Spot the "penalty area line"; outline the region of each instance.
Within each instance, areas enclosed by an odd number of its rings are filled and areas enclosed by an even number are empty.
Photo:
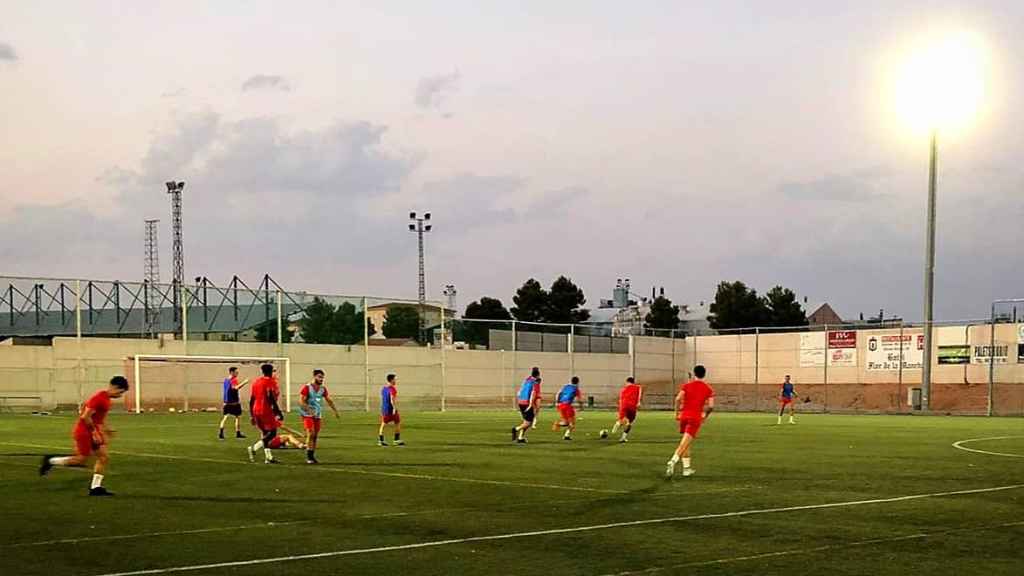
[[[583,526],[440,540],[389,546],[331,551],[326,552],[204,564],[178,566],[101,574],[96,576],[135,576],[197,571],[224,568],[269,564],[396,551],[437,547],[474,542],[497,541],[539,536],[557,535],[620,528],[709,519],[725,518],[820,509],[838,508],[909,501],[931,498],[996,492],[1024,488],[1024,483],[997,487],[910,495],[886,498],[748,510],[687,516],[677,516]]]
[[[1005,453],[1001,452],[989,451],[966,447],[964,444],[974,442],[1024,438],[1024,436],[1000,436],[996,437],[975,438],[962,440],[952,443],[952,447],[964,451],[998,456],[1018,458],[1024,458],[1024,454]]]
[[[763,559],[816,553],[863,546],[929,538],[959,533],[992,530],[1011,527],[1024,526],[1024,521],[1008,523],[951,529],[927,533],[920,533],[898,536],[863,540],[846,543],[762,553],[758,554],[685,563],[659,567],[653,567],[637,571],[627,571],[607,574],[603,576],[633,576],[641,574],[648,574],[691,567],[700,567]]]

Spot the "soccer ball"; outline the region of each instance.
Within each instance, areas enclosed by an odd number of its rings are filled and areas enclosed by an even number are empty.
[[[601,439],[607,439],[608,435],[608,430],[604,429],[602,429],[599,434]]]

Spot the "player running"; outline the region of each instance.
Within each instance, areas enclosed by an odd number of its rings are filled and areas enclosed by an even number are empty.
[[[642,397],[642,387],[636,383],[634,377],[628,377],[620,393],[618,405],[618,418],[615,423],[611,433],[615,434],[621,426],[623,430],[619,443],[626,443],[633,423],[635,421]]]
[[[272,464],[277,463],[271,452],[271,442],[276,435],[284,416],[278,404],[280,393],[278,381],[274,375],[275,371],[274,366],[270,364],[262,364],[261,369],[262,376],[256,379],[251,386],[251,394],[249,404],[252,424],[261,431],[261,439],[251,446],[247,447],[247,451],[250,462],[255,462],[255,453],[261,449],[264,450],[265,464]]]
[[[113,436],[114,430],[106,424],[106,417],[111,407],[111,399],[119,398],[129,389],[129,383],[124,376],[114,376],[106,389],[99,390],[84,403],[80,410],[79,416],[72,433],[76,449],[75,454],[68,456],[44,456],[39,470],[40,476],[45,476],[54,466],[77,467],[84,467],[95,452],[96,459],[92,480],[89,492],[89,496],[110,496],[114,495],[102,486],[105,470],[109,460],[107,445],[108,439]]]
[[[321,429],[322,405],[325,400],[339,420],[340,416],[332,400],[324,383],[325,372],[316,368],[313,372],[313,380],[302,387],[300,391],[300,406],[305,434],[307,464],[318,464],[315,454],[319,433]]]
[[[521,386],[517,396],[518,405],[522,418],[522,423],[512,429],[512,439],[518,443],[526,443],[526,431],[533,426],[540,400],[540,386],[541,380],[539,367],[533,367],[530,376],[525,379]]]
[[[222,411],[223,415],[219,428],[219,439],[224,440],[224,430],[225,424],[229,416],[234,416],[235,420],[235,438],[245,438],[245,436],[240,430],[240,418],[242,414],[242,407],[240,402],[239,391],[248,383],[248,379],[243,380],[240,384],[238,380],[238,368],[233,366],[229,368],[229,376],[223,380],[223,407]]]
[[[789,407],[789,424],[795,424],[795,404],[796,392],[789,375],[786,375],[781,388],[779,411],[777,425],[781,425],[783,414],[787,406]]]
[[[400,439],[401,429],[401,420],[397,406],[397,388],[398,380],[396,374],[388,374],[386,377],[387,384],[381,388],[381,413],[380,424],[378,432],[378,446],[389,446],[385,440],[384,429],[387,424],[394,424],[394,446],[403,446],[406,444]]]
[[[579,388],[579,377],[573,376],[570,382],[563,386],[557,396],[557,408],[561,419],[554,422],[552,426],[552,431],[556,431],[561,427],[568,427],[563,436],[563,440],[572,440],[571,436],[576,427],[576,414],[573,404],[573,400],[577,401],[581,410],[583,409],[582,394]]]
[[[695,472],[691,467],[690,450],[700,428],[706,419],[714,409],[714,390],[703,380],[706,374],[705,366],[697,365],[694,369],[694,379],[682,385],[674,401],[674,408],[678,409],[679,428],[682,438],[674,454],[667,464],[666,474],[669,478],[673,476],[676,464],[682,458],[683,466],[683,476],[690,476]]]

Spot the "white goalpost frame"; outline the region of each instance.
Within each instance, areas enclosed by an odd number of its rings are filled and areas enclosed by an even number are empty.
[[[148,360],[162,361],[177,360],[203,362],[220,362],[229,363],[233,361],[242,362],[257,362],[284,363],[285,393],[285,412],[291,412],[291,360],[287,357],[262,357],[228,356],[165,355],[155,354],[140,354],[132,357],[133,361],[135,392],[135,410],[137,414],[141,413],[141,362]]]

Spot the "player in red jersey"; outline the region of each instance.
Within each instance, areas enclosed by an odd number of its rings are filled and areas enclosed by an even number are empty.
[[[691,447],[703,423],[714,409],[714,391],[704,380],[706,373],[705,366],[697,365],[694,369],[694,379],[680,386],[680,390],[675,399],[675,407],[678,411],[677,417],[682,438],[674,454],[667,464],[666,477],[672,477],[674,473],[676,464],[682,459],[684,476],[691,476],[694,472],[691,467],[690,453]]]
[[[251,415],[251,423],[261,431],[261,439],[247,449],[250,462],[255,462],[255,453],[263,448],[266,464],[276,463],[271,451],[271,442],[276,435],[284,416],[278,405],[280,390],[275,374],[274,366],[270,364],[262,364],[261,369],[262,376],[252,383],[249,406]]]
[[[96,458],[89,496],[113,496],[102,485],[105,470],[109,461],[107,442],[114,432],[106,423],[106,417],[111,407],[111,400],[122,396],[129,387],[127,379],[122,376],[114,376],[106,389],[98,391],[83,404],[72,433],[76,448],[75,454],[68,456],[44,456],[39,471],[41,475],[45,475],[55,466],[84,467],[94,453]]]
[[[625,384],[620,392],[618,407],[618,417],[614,425],[611,433],[615,434],[621,426],[623,430],[619,443],[624,443],[628,441],[628,435],[637,416],[637,412],[641,402],[642,396],[642,387],[636,383],[634,377],[628,377]]]

